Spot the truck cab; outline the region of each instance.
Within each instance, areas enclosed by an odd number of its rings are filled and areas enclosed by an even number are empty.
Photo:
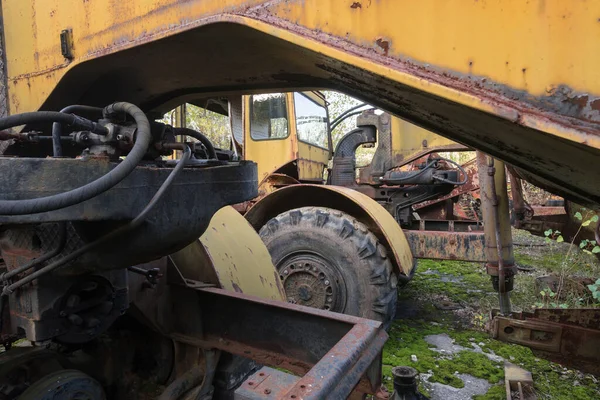
[[[332,141],[329,129],[329,119],[326,100],[322,93],[314,91],[294,92],[246,95],[242,97],[243,110],[248,110],[240,114],[231,101],[231,123],[233,136],[237,146],[242,149],[243,159],[257,161],[259,183],[272,174],[281,173],[305,183],[322,183],[324,170],[332,154]]]

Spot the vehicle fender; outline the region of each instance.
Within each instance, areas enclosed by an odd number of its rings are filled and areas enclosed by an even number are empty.
[[[267,299],[286,301],[285,293],[278,274],[271,260],[270,254],[257,233],[244,217],[231,206],[226,206],[214,214],[206,231],[199,239],[178,252],[171,255],[171,259],[184,278],[203,282],[216,284],[223,289]]]
[[[344,212],[352,216],[367,226],[385,248],[390,256],[396,273],[407,278],[412,277],[416,263],[404,233],[399,225],[387,210],[371,198],[350,188],[328,185],[299,184],[285,187],[277,190],[267,195],[257,202],[244,216],[257,232],[272,218],[284,212],[301,207],[311,206],[326,207]]]

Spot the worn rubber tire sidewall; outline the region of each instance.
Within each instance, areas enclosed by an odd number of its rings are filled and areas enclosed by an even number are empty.
[[[393,268],[384,248],[366,226],[349,215],[339,211],[322,207],[305,207],[285,212],[267,222],[260,231],[260,235],[268,249],[276,266],[290,254],[304,252],[315,253],[329,262],[343,277],[343,282],[337,283],[345,286],[346,300],[344,308],[336,311],[351,315],[382,321],[388,327],[395,314],[397,299],[397,280],[393,272]]]

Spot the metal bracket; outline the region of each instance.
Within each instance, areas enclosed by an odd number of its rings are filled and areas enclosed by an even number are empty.
[[[499,316],[497,310],[493,311],[494,316],[491,327],[493,337],[502,341],[523,345],[531,348],[537,356],[579,369],[596,375],[600,375],[600,309],[539,309],[532,313],[517,313],[509,317]]]

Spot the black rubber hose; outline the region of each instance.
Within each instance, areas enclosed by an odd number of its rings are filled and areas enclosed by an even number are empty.
[[[62,130],[62,124],[58,122],[54,122],[52,126],[53,155],[55,157],[62,157],[62,146],[61,142]],[[71,105],[64,108],[59,112],[64,113],[97,113],[102,116],[102,108],[82,105]]]
[[[346,110],[339,115],[332,121],[331,120],[331,124],[335,124],[340,121],[340,120],[345,119],[347,114],[362,107],[367,106],[367,103],[361,103],[361,104],[354,106]]]
[[[108,132],[107,128],[94,122],[73,114],[67,114],[59,112],[47,111],[39,111],[37,112],[30,112],[8,116],[0,119],[0,130],[7,129],[23,125],[40,123],[57,122],[69,125],[75,128],[92,132],[97,134],[106,135]]]
[[[132,116],[137,124],[137,131],[134,145],[126,158],[113,169],[101,177],[81,187],[63,193],[34,199],[20,200],[0,200],[0,215],[18,215],[31,214],[51,211],[74,205],[90,199],[112,188],[128,176],[135,168],[145,155],[152,139],[149,122],[143,111],[133,104],[120,102],[107,106],[104,110],[105,115],[123,112]],[[71,114],[53,113],[51,114],[61,116],[55,120],[65,122],[73,120],[64,117],[76,117]],[[3,121],[12,118],[0,119],[0,130],[8,126],[16,126],[24,122],[20,120],[17,125],[11,125]],[[32,123],[28,119],[25,123]]]
[[[214,146],[206,136],[199,132],[188,128],[174,128],[174,135],[182,135],[191,137],[196,139],[200,141],[206,148],[208,152],[208,157],[211,159],[217,159],[217,155]]]
[[[162,197],[191,156],[191,151],[189,146],[185,146],[183,156],[174,168],[150,201],[137,217],[128,223],[123,225],[98,239],[81,247],[64,257],[36,271],[4,288],[1,295],[4,296],[9,295],[20,287],[37,279],[42,276],[55,270],[61,267],[85,253],[119,236],[140,226],[150,212]]]
[[[454,161],[449,159],[443,158],[441,158],[437,160],[440,161],[444,161],[453,165],[457,167],[463,176],[463,179],[460,181],[451,181],[447,179],[435,176],[433,176],[433,179],[444,183],[458,186],[466,184],[468,180],[468,176],[465,170],[461,165]]]
[[[429,169],[434,167],[439,159],[435,159],[433,160],[428,162],[424,167],[424,168],[414,173],[407,176],[401,178],[391,179],[387,180],[387,181],[391,181],[395,182],[393,184],[401,184],[396,182],[401,182],[418,177],[423,174]],[[383,179],[385,182],[386,180],[387,179]]]
[[[365,111],[375,110],[375,108],[370,108],[362,110],[361,110],[350,113],[346,115],[341,119],[336,119],[330,126],[330,131],[332,131],[342,122],[346,119],[356,115],[359,115]]]

